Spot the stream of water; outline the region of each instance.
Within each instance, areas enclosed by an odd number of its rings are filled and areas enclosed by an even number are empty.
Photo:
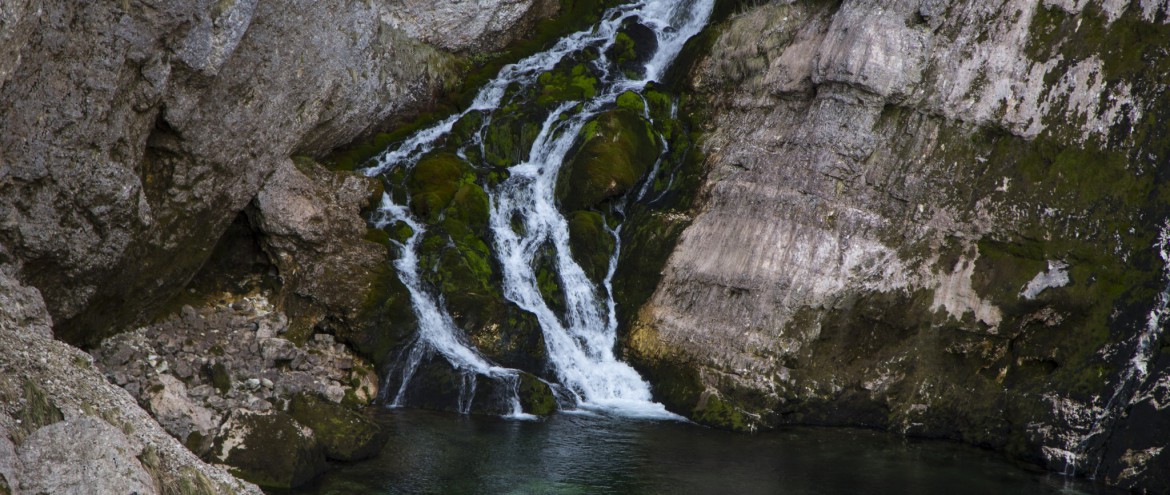
[[[507,66],[481,89],[468,109],[418,132],[379,158],[365,173],[373,177],[400,169],[410,170],[447,135],[461,118],[474,112],[482,113],[485,122],[463,145],[483,147],[487,125],[499,109],[509,104],[509,87],[529,86],[567,57],[589,49],[601,54],[592,66],[600,73],[595,94],[583,101],[563,102],[549,112],[525,160],[510,165],[508,179],[488,190],[493,251],[502,269],[503,296],[538,319],[558,389],[570,398],[573,407],[635,417],[678,418],[652,399],[649,386],[634,369],[614,356],[617,321],[611,283],[620,249],[619,227],[606,229],[617,240],[605,280],[599,285],[590,280],[570,252],[568,222],[557,206],[554,192],[559,171],[583,127],[600,113],[612,107],[619,94],[629,91],[639,92],[666,70],[688,40],[702,29],[711,13],[714,0],[648,0],[609,9],[595,27],[566,36],[552,48]],[[469,410],[477,375],[487,377],[515,390],[519,372],[496,365],[474,348],[444,306],[420,278],[418,246],[426,226],[412,215],[408,204],[396,203],[390,194],[385,195],[375,219],[376,227],[386,228],[402,221],[414,232],[407,241],[396,243],[400,254],[395,264],[399,278],[409,291],[419,327],[417,341],[405,351],[383,387],[383,400],[392,406],[404,405],[404,396],[421,361],[437,353],[464,375],[459,410]],[[657,43],[638,71],[613,70],[605,54],[616,41],[621,28],[633,20],[653,31]],[[539,288],[535,266],[537,255],[551,247],[564,300],[562,312],[553,309]],[[510,416],[526,418],[514,391]]]

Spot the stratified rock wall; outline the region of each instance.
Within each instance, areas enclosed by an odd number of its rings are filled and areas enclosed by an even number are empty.
[[[707,117],[707,180],[693,219],[667,263],[661,284],[632,327],[627,351],[676,408],[708,423],[746,429],[792,423],[867,425],[919,435],[953,438],[1001,449],[1057,469],[1100,475],[1123,486],[1151,487],[1153,477],[1166,480],[1165,460],[1148,438],[1131,449],[1110,439],[1141,382],[1155,396],[1142,411],[1161,445],[1167,442],[1160,402],[1166,385],[1153,364],[1165,344],[1159,301],[1166,286],[1163,226],[1170,202],[1165,185],[1170,138],[1163,124],[1170,102],[1165,83],[1170,74],[1166,2],[918,1],[846,0],[842,2],[771,2],[730,17],[691,77]]]

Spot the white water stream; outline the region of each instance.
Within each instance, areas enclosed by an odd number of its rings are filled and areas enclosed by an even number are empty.
[[[627,416],[677,418],[651,399],[650,387],[633,368],[614,356],[617,322],[611,284],[620,250],[620,226],[607,232],[618,241],[601,287],[595,285],[570,255],[568,223],[557,207],[554,192],[557,175],[581,128],[592,118],[613,105],[616,97],[627,90],[640,91],[651,81],[658,80],[678,55],[686,41],[702,29],[711,13],[714,0],[649,0],[609,9],[595,27],[563,37],[554,47],[506,67],[480,90],[469,108],[413,135],[396,148],[383,154],[365,173],[373,177],[400,167],[409,169],[436,146],[462,116],[479,111],[488,119],[500,106],[510,85],[532,86],[539,75],[553,69],[563,58],[593,47],[604,53],[614,42],[623,23],[632,18],[655,31],[658,46],[645,65],[642,79],[631,79],[619,71],[608,71],[604,54],[595,64],[602,72],[596,96],[582,102],[567,102],[549,112],[525,162],[511,164],[509,178],[489,191],[493,250],[502,268],[504,297],[536,316],[543,331],[547,354],[559,384],[571,395],[579,409]],[[458,407],[465,412],[470,410],[477,375],[485,376],[512,389],[512,416],[524,417],[517,395],[519,371],[495,365],[469,344],[467,338],[435,295],[429,293],[419,276],[417,246],[426,227],[411,215],[408,205],[397,204],[386,195],[374,223],[381,228],[404,221],[414,232],[406,242],[398,244],[400,255],[395,264],[400,279],[408,289],[418,321],[418,338],[395,369],[401,384],[389,404],[400,405],[412,377],[423,358],[432,353],[440,354],[464,375]],[[541,296],[534,267],[537,254],[551,245],[564,298],[565,313],[559,316]],[[477,134],[470,141],[482,145],[484,138]],[[523,228],[513,228],[514,219],[518,219]]]

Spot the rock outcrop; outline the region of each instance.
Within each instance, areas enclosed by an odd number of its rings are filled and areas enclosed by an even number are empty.
[[[0,320],[0,428],[0,492],[16,494],[56,493],[67,494],[100,493],[196,493],[200,494],[241,493],[261,493],[255,486],[241,482],[222,469],[205,463],[168,434],[128,393],[107,381],[90,356],[27,325],[12,325]],[[35,289],[21,286],[10,279],[0,280],[0,294],[21,293],[34,307],[39,295]],[[42,309],[39,316],[27,311],[24,316],[40,321],[49,321]]]
[[[710,52],[689,75],[707,120],[707,180],[690,224],[670,258],[657,290],[632,327],[626,350],[671,406],[707,423],[746,430],[795,423],[866,425],[923,436],[952,438],[991,447],[1061,470],[1100,477],[1125,487],[1165,490],[1166,468],[1159,445],[1166,443],[1163,383],[1166,219],[1170,211],[1165,176],[1170,137],[1163,124],[1170,101],[1165,85],[1170,59],[1157,41],[1170,36],[1165,2],[1003,2],[846,0],[842,2],[773,2],[747,9],[720,25]]]
[[[525,33],[524,27],[554,11],[548,2],[514,1],[488,5],[447,2],[410,6],[406,2],[298,1],[268,3],[251,0],[229,1],[79,3],[32,0],[4,3],[0,37],[0,121],[0,262],[16,267],[16,277],[40,289],[57,326],[57,336],[73,343],[93,344],[127,321],[141,321],[182,288],[208,257],[215,242],[290,154],[320,155],[391,119],[400,118],[431,104],[436,93],[454,85],[459,62],[452,55],[418,39],[456,25],[462,35],[450,39],[443,49],[473,52],[494,49]]]
[[[312,332],[325,330],[372,356],[394,344],[356,324],[378,298],[375,281],[388,278],[384,245],[369,241],[361,214],[378,185],[354,174],[327,172],[309,160],[433,106],[438,95],[455,89],[470,57],[497,50],[529,33],[536,22],[557,12],[559,3],[542,0],[409,2],[204,0],[181,2],[131,1],[90,3],[22,0],[0,4],[0,143],[0,362],[4,366],[0,469],[8,490],[19,493],[88,491],[190,493],[255,492],[255,487],[203,463],[166,432],[217,461],[263,457],[273,446],[224,429],[225,417],[279,418],[295,425],[285,402],[308,393],[349,421],[333,430],[377,440],[338,401],[361,402],[373,385],[347,347]],[[106,382],[83,353],[63,342],[91,348],[106,338],[172,312],[176,315],[116,340],[99,352],[111,377],[161,420],[166,431],[122,390]],[[22,383],[34,383],[61,417],[19,427]],[[220,291],[271,295],[277,307],[262,316],[254,307],[208,309],[202,305]],[[363,443],[346,446],[319,432],[309,442],[308,457],[356,459],[378,450]],[[256,480],[288,487],[319,472],[320,462]],[[220,345],[208,371],[190,352],[214,335],[242,337]],[[62,448],[60,438],[82,437],[94,447],[85,455]],[[180,297],[202,309],[179,311],[176,296]],[[241,440],[224,447],[231,432]]]
[[[259,413],[286,411],[294,398],[304,394],[324,398],[332,404],[346,403],[347,407],[336,406],[332,412],[344,416],[349,409],[370,403],[377,394],[379,381],[372,367],[327,334],[318,334],[300,347],[283,337],[289,330],[288,318],[282,313],[276,312],[263,296],[254,296],[235,300],[224,299],[221,303],[197,310],[187,305],[177,316],[159,323],[107,339],[95,353],[96,362],[111,382],[129,391],[145,409],[152,413],[169,433],[197,454],[205,455],[232,430],[223,426],[228,417],[240,411]]]

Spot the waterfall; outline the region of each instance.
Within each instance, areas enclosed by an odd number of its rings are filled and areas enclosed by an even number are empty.
[[[365,173],[370,177],[413,168],[424,155],[438,147],[462,118],[478,111],[487,123],[504,103],[510,88],[533,86],[541,74],[551,71],[564,59],[591,49],[601,54],[593,67],[601,73],[595,95],[580,101],[563,102],[550,111],[524,161],[509,164],[507,180],[487,189],[492,249],[502,269],[503,297],[536,318],[543,333],[548,359],[557,381],[579,410],[638,417],[678,418],[651,399],[649,386],[632,367],[614,356],[617,322],[612,283],[621,247],[621,226],[606,226],[605,234],[613,237],[615,245],[604,280],[599,285],[592,282],[570,253],[568,221],[556,206],[555,189],[558,173],[582,128],[594,117],[613,107],[618,96],[627,91],[639,92],[662,75],[680,52],[685,42],[701,30],[711,13],[714,0],[647,0],[609,9],[595,27],[566,36],[551,48],[505,67],[479,91],[468,108],[410,136],[395,148],[384,152]],[[413,231],[406,241],[394,241],[400,257],[393,263],[410,296],[418,322],[417,340],[405,350],[393,372],[400,384],[393,394],[383,389],[384,401],[399,406],[418,366],[428,356],[439,354],[463,375],[458,409],[469,412],[477,376],[490,378],[512,392],[512,416],[524,417],[518,397],[519,371],[498,366],[477,351],[446,309],[441,298],[429,292],[419,275],[418,246],[426,226],[412,215],[408,204],[397,203],[386,193],[373,222],[379,229],[402,222]],[[632,19],[654,32],[657,44],[637,75],[609,69],[605,53],[616,41],[621,28]],[[564,299],[564,313],[559,315],[541,295],[534,265],[539,254],[550,247]],[[486,123],[464,144],[477,146],[482,155]],[[640,199],[649,188],[642,187],[631,193]]]

